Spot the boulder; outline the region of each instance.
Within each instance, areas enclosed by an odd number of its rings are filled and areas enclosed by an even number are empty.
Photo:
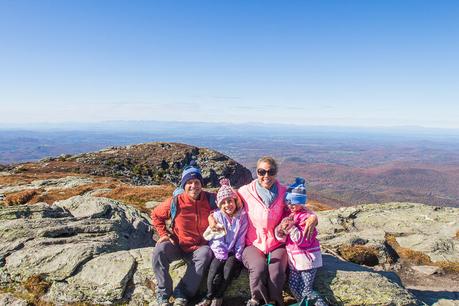
[[[91,301],[91,303],[110,303],[118,301],[122,299],[128,283],[132,278],[136,266],[136,262],[133,256],[127,251],[119,251],[98,256],[84,264],[79,272],[73,276],[69,277],[63,282],[54,282],[44,299],[56,303],[69,303],[83,301]]]
[[[0,209],[0,280],[3,285],[10,283],[22,284],[33,276],[39,276],[51,284],[49,292],[45,298],[51,302],[74,301],[88,301],[92,303],[112,302],[123,298],[128,283],[132,278],[138,264],[130,252],[153,245],[151,225],[136,209],[110,199],[81,196],[77,196],[64,201],[60,201],[51,206],[44,203],[33,205],[22,205]]]
[[[321,243],[324,247],[329,248],[340,254],[343,246],[365,246],[368,250],[372,250],[378,259],[378,264],[390,263],[397,259],[401,254],[395,254],[387,238],[387,234],[395,238],[396,242],[401,248],[419,252],[427,256],[427,261],[444,261],[459,262],[459,241],[456,236],[459,231],[459,208],[441,207],[435,207],[422,204],[406,203],[389,203],[385,204],[369,204],[352,207],[340,208],[336,210],[318,212],[319,220],[318,230]]]

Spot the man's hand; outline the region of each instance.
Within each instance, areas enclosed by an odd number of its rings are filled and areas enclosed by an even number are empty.
[[[169,241],[173,244],[175,244],[175,241],[169,236],[163,236],[159,238],[157,242],[157,244],[158,244],[165,241]]]
[[[304,226],[303,234],[304,236],[307,240],[311,239],[314,230],[318,223],[318,219],[316,215],[312,215],[310,216],[300,225]]]

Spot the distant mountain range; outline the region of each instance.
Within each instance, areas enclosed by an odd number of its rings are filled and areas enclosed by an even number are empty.
[[[217,150],[239,162],[254,173],[256,161],[261,155],[273,155],[280,163],[279,179],[284,183],[292,181],[296,175],[308,179],[310,198],[334,207],[366,203],[397,201],[419,202],[434,205],[459,207],[459,134],[456,130],[412,129],[369,129],[251,124],[246,125],[178,122],[147,122],[110,122],[84,126],[80,124],[61,126],[43,125],[33,131],[21,129],[0,129],[0,165],[39,160],[46,157],[67,154],[79,154],[98,150],[108,147],[135,144],[156,141],[179,142]]]

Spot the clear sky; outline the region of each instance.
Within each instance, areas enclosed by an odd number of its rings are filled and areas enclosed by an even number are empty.
[[[375,126],[414,126],[459,128],[459,1],[362,0],[312,1],[127,1],[104,0],[46,1],[0,0],[0,113],[2,123],[13,123],[122,120],[166,120],[220,122],[267,122],[315,125]]]

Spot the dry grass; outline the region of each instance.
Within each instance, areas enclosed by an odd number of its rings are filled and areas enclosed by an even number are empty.
[[[51,204],[57,201],[64,200],[74,196],[82,195],[90,191],[102,188],[116,188],[116,185],[111,183],[95,183],[93,184],[88,184],[80,186],[74,188],[58,189],[49,190],[49,191],[45,193],[37,194],[34,198],[30,200],[29,204],[34,204],[40,202],[45,202]]]
[[[310,209],[314,211],[322,211],[331,210],[335,209],[335,208],[328,205],[315,200],[308,200],[307,204]]]
[[[459,239],[459,231],[457,231],[455,237],[457,239]]]
[[[25,290],[23,287],[14,286],[16,287],[10,286],[12,287],[0,287],[0,293],[8,293],[18,299],[26,301],[27,305],[34,306],[53,306],[56,305],[50,302],[43,301],[40,299],[42,295],[38,294],[38,295]],[[73,303],[66,303],[65,306],[91,306],[96,304],[84,302],[75,302]],[[32,281],[33,284],[36,281]],[[24,287],[24,282],[23,285]]]
[[[175,188],[175,187],[171,185],[151,186],[138,186],[122,185],[108,192],[104,192],[97,195],[101,196],[111,198],[133,206],[143,212],[149,213],[150,209],[145,208],[144,204],[148,201],[162,201],[166,198],[171,196]]]
[[[378,256],[378,250],[373,247],[368,247],[360,245],[342,245],[338,250],[339,254],[345,259],[360,265],[373,266],[377,265],[379,263]]]
[[[435,262],[435,265],[441,267],[444,271],[449,272],[459,273],[459,262],[439,261],[441,262]]]
[[[26,290],[32,294],[37,297],[39,297],[45,294],[50,286],[50,283],[46,282],[43,277],[44,276],[38,275],[31,275],[27,280],[23,282],[23,285]]]
[[[39,193],[39,190],[33,189],[28,189],[30,190],[25,190],[9,194],[5,197],[4,201],[7,206],[20,205],[28,203],[31,199]]]
[[[114,199],[135,207],[143,212],[149,213],[149,209],[145,208],[144,204],[148,201],[162,201],[171,195],[175,187],[171,185],[151,186],[135,186],[124,183],[114,178],[88,176],[95,182],[72,188],[51,189],[47,191],[40,189],[26,190],[7,194],[4,200],[5,205],[34,204],[40,202],[45,202],[49,204],[75,196],[99,189],[112,189],[109,191],[100,191],[94,195]],[[17,183],[26,184],[39,179],[55,179],[67,176],[80,175],[73,173],[37,173],[29,174],[23,173],[9,176],[0,177],[0,182],[11,184]],[[29,170],[36,165],[27,165],[23,167]]]
[[[413,264],[418,265],[435,265],[432,261],[429,256],[421,252],[412,250],[410,249],[401,247],[397,241],[396,240],[396,236],[392,234],[386,232],[385,237],[386,241],[397,253],[400,258],[404,259]]]
[[[51,284],[49,282],[45,281],[43,275],[32,275],[26,280],[21,284],[27,291],[18,290],[19,288],[10,292],[10,293],[19,298],[27,301],[29,305],[42,306],[49,306],[53,305],[52,303],[41,301],[41,297],[46,294]]]

